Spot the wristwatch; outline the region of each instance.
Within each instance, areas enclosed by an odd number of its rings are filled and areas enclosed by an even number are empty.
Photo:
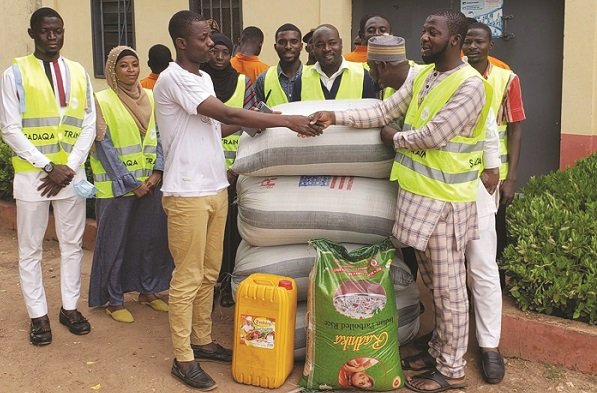
[[[49,174],[50,173],[54,170],[54,165],[51,161],[43,167],[43,171]]]

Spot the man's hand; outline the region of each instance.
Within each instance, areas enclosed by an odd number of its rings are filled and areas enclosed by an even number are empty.
[[[395,148],[393,139],[395,134],[399,131],[389,126],[383,126],[381,130],[380,135],[382,140],[384,144],[390,147]]]
[[[336,121],[334,112],[328,111],[318,111],[308,116],[311,120],[311,124],[319,126],[322,130],[325,129],[331,125],[335,124],[335,120]]]
[[[500,204],[507,206],[511,204],[514,198],[516,183],[514,180],[509,179],[505,179],[502,183],[500,187]]]
[[[296,132],[300,135],[305,136],[317,136],[323,133],[323,128],[318,124],[312,121],[309,117],[298,115],[285,115],[289,123],[287,127]]]
[[[60,186],[65,187],[70,184],[76,172],[66,165],[54,165],[54,169],[47,175],[55,184]]]
[[[144,183],[150,191],[153,191],[157,185],[161,182],[162,176],[162,172],[160,171],[153,171],[151,175],[146,179]]]
[[[141,185],[135,189],[134,188],[133,192],[136,198],[141,198],[150,193],[151,191],[147,185],[146,183],[141,183]]]
[[[74,177],[75,171],[66,165],[55,165],[52,171],[47,174],[49,175],[42,179],[42,184],[36,190],[41,191],[41,195],[48,198],[57,195],[64,187],[68,186]]]
[[[499,183],[499,168],[491,168],[489,169],[484,169],[481,174],[480,178],[489,194],[493,194],[495,191]]]
[[[56,195],[65,187],[56,183],[48,176],[42,179],[42,184],[36,190],[41,191],[41,196],[44,196],[48,198]]]

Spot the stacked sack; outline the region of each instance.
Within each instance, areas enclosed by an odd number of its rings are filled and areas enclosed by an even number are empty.
[[[297,319],[295,337],[295,358],[304,360],[307,279],[315,260],[316,253],[307,244],[308,240],[322,238],[339,243],[353,243],[346,245],[348,249],[379,242],[390,236],[395,216],[396,184],[388,180],[395,152],[381,142],[379,129],[357,129],[341,126],[331,126],[320,136],[313,138],[298,138],[297,134],[285,128],[268,129],[253,138],[243,133],[232,170],[240,175],[237,182],[238,228],[243,240],[237,252],[232,281],[233,296],[241,280],[256,272],[279,274],[292,277],[297,281],[298,296]],[[419,296],[416,284],[408,268],[400,259],[396,258],[392,265],[392,277],[395,289],[399,328],[398,335],[401,345],[415,338],[419,328]],[[307,115],[319,110],[338,110],[367,107],[376,104],[376,99],[336,100],[296,102],[279,105],[273,109],[283,113]]]

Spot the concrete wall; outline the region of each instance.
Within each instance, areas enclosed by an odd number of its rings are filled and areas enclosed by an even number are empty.
[[[560,168],[571,165],[578,159],[586,157],[597,150],[597,5],[597,0],[566,0],[565,4],[563,72],[562,133],[560,155]]]
[[[570,165],[577,159],[585,157],[597,150],[597,60],[597,0],[565,0],[565,11],[562,117],[561,168]],[[2,0],[4,10],[0,15],[0,38],[3,49],[0,53],[0,68],[4,69],[10,65],[12,58],[33,52],[33,42],[27,35],[30,13],[42,6],[50,6],[59,11],[65,20],[66,36],[63,51],[64,55],[80,62],[91,72],[92,68],[92,48],[90,0]],[[344,44],[344,53],[349,52],[351,47],[351,0],[304,0],[300,2],[256,0],[243,0],[243,26],[256,25],[263,30],[266,37],[261,57],[267,64],[275,64],[278,60],[273,47],[275,30],[283,23],[292,22],[304,32],[322,23],[330,23],[338,28]],[[139,0],[134,3],[136,47],[141,57],[142,75],[147,74],[146,55],[150,46],[156,43],[162,43],[173,49],[167,30],[168,18],[176,11],[188,8],[188,0]],[[99,79],[93,81],[95,89],[105,89],[105,80]]]
[[[351,0],[303,0],[299,2],[283,1],[243,0],[243,22],[245,27],[253,25],[257,26],[263,30],[265,37],[263,48],[260,57],[263,62],[272,65],[278,63],[278,58],[273,46],[275,41],[274,34],[278,27],[285,23],[294,23],[304,34],[312,28],[324,23],[332,24],[337,27],[343,40],[344,53],[351,52],[351,18],[352,6]],[[306,53],[303,49],[303,60],[306,61]]]

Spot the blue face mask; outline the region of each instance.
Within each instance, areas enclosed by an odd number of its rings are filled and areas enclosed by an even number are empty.
[[[91,183],[86,180],[87,179],[83,179],[78,182],[79,183],[74,184],[74,190],[76,195],[82,198],[94,198],[97,191],[97,188]]]

